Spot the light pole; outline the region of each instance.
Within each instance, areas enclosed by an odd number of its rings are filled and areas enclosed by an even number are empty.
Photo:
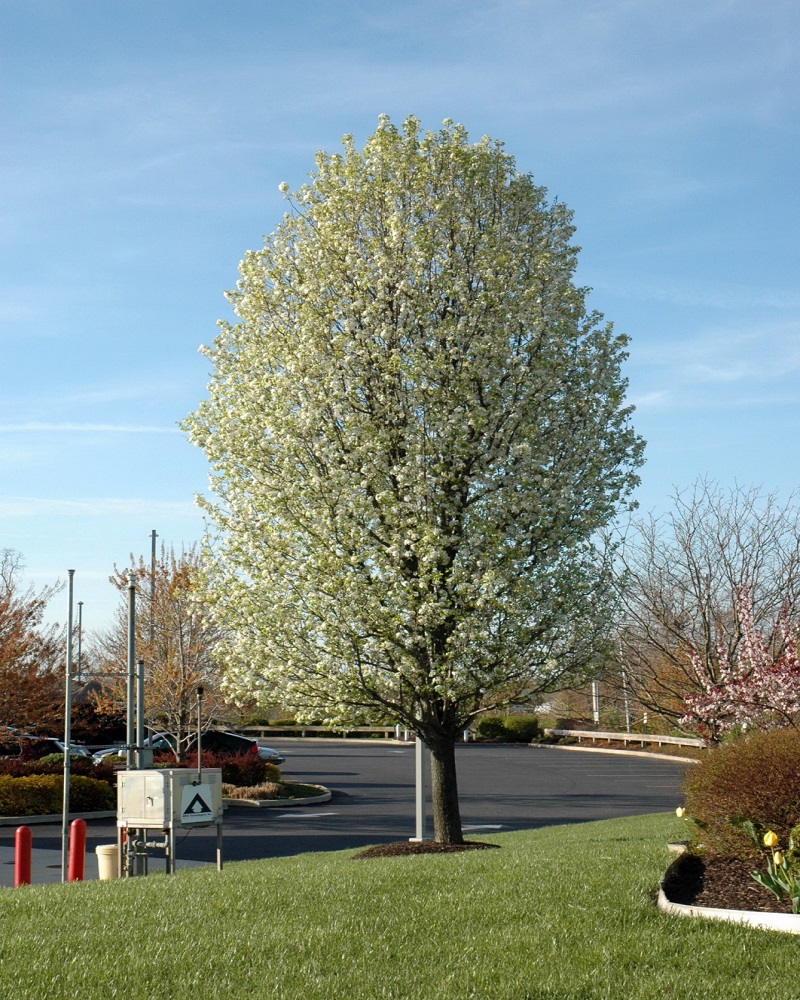
[[[599,682],[595,680],[596,681],[592,681],[592,705],[593,719],[595,727],[599,729],[600,719],[600,701]]]
[[[72,695],[71,688],[73,632],[73,597],[74,569],[68,569],[68,616],[65,691],[64,746],[62,820],[62,882],[67,882],[68,870],[69,811],[70,805],[70,782],[71,708]]]
[[[78,642],[77,653],[77,680],[80,684],[82,680],[82,669],[81,665],[82,659],[82,615],[83,601],[79,601],[77,604],[78,612],[78,623],[77,638]]]
[[[153,646],[155,631],[155,599],[156,577],[156,543],[157,533],[154,528],[151,533],[151,566],[150,589],[150,609],[149,638],[151,649],[150,654],[152,662],[153,654]]]
[[[134,752],[135,738],[135,677],[136,671],[135,648],[135,613],[136,591],[136,574],[132,571],[129,575],[128,598],[128,647],[127,670],[127,704],[126,733],[127,751],[126,762],[128,770],[133,770],[135,766]]]

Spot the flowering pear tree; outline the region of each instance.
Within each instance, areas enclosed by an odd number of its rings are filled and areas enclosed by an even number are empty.
[[[685,696],[686,714],[681,722],[698,727],[713,739],[736,727],[761,729],[795,725],[800,717],[800,661],[788,607],[784,607],[772,631],[773,641],[767,641],[763,630],[755,625],[749,589],[745,585],[740,592],[736,608],[742,636],[735,653],[732,657],[720,629],[717,644],[717,670],[713,676],[705,661],[694,648],[690,648],[690,661],[703,691]]]
[[[247,252],[231,302],[240,321],[222,325],[213,346],[205,349],[213,369],[207,397],[185,423],[191,439],[209,457],[214,497],[199,500],[213,528],[206,540],[207,588],[230,692],[243,699],[279,700],[305,718],[322,717],[331,724],[367,719],[403,724],[431,749],[435,838],[440,842],[461,843],[454,742],[477,714],[577,682],[601,655],[612,603],[608,562],[591,544],[636,484],[643,444],[632,430],[621,369],[627,341],[585,308],[585,293],[572,282],[577,257],[570,212],[515,168],[514,160],[487,137],[473,144],[462,126],[446,121],[439,133],[423,132],[413,116],[399,130],[384,116],[362,151],[346,136],[343,153],[317,155],[312,181],[287,198],[290,209],[260,251]]]

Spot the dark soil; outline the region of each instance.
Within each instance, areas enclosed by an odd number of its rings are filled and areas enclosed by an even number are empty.
[[[671,902],[713,908],[747,910],[753,911],[791,913],[790,903],[786,900],[778,901],[774,895],[751,877],[751,872],[758,868],[752,861],[725,857],[704,857],[687,852],[675,859],[666,872],[663,882],[664,893]]]
[[[408,855],[454,853],[479,849],[497,848],[499,845],[482,842],[468,841],[461,844],[446,844],[433,841],[402,841],[378,845],[364,850],[354,855],[354,859],[363,859],[404,856]]]

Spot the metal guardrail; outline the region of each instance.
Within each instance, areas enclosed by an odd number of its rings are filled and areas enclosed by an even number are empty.
[[[639,743],[643,746],[647,744],[670,745],[703,748],[707,746],[706,742],[699,738],[677,737],[656,734],[638,733],[619,733],[588,730],[554,729],[544,729],[546,735],[573,737],[581,741],[581,739],[590,739],[594,745],[597,741],[614,742]]]
[[[389,726],[363,726],[340,729],[334,729],[326,726],[296,725],[270,725],[237,727],[236,731],[243,734],[259,736],[266,739],[269,735],[302,736],[322,734],[332,738],[338,737],[345,738],[352,735],[361,736],[380,736],[387,739],[393,739],[396,735],[396,728]],[[545,735],[572,737],[578,740],[590,740],[594,745],[598,742],[615,742],[636,743],[642,746],[649,744],[704,748],[708,745],[703,739],[643,733],[623,733],[589,730],[557,729],[545,728]]]
[[[287,726],[273,725],[237,727],[236,731],[243,734],[251,734],[266,737],[270,735],[305,736],[312,734],[322,734],[332,737],[336,736],[346,738],[350,735],[378,735],[388,739],[395,737],[396,728],[391,726],[363,726],[341,729],[324,726],[304,725],[285,725]]]

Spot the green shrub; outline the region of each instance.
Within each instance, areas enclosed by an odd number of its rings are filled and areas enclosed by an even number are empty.
[[[536,715],[520,715],[496,716],[484,716],[478,722],[476,728],[479,739],[495,740],[507,742],[522,742],[529,743],[542,734]]]
[[[34,761],[28,762],[43,769],[34,773],[50,773],[46,768],[51,768],[63,770],[64,762],[64,754],[60,753],[51,753],[43,756]],[[93,767],[93,761],[85,756],[77,754],[70,754],[70,770],[77,772],[81,766],[85,762],[88,767]]]
[[[16,758],[0,758],[0,774],[12,777],[22,777],[40,774],[63,775],[63,754],[52,754],[41,758],[32,760],[20,760]],[[72,755],[70,759],[71,778],[77,775],[106,781],[112,788],[116,786],[116,769],[113,762],[95,763],[93,759],[82,755]],[[119,760],[119,764],[124,764],[124,760]]]
[[[800,819],[800,731],[787,729],[756,733],[707,751],[701,763],[689,770],[684,783],[685,806],[689,815],[700,827],[698,838],[709,852],[744,857],[759,857],[760,853],[736,821],[748,819],[758,828],[770,829],[779,835],[781,843],[788,843],[790,832]]]
[[[40,774],[21,777],[0,776],[0,815],[11,816],[43,815],[61,813],[63,805],[63,775]],[[83,812],[116,809],[116,795],[107,782],[82,776],[70,776],[70,812]]]
[[[115,810],[117,806],[116,794],[106,782],[98,779],[76,775],[70,778],[70,811],[77,811]]]
[[[483,716],[478,721],[476,727],[477,735],[479,739],[503,739],[505,730],[502,717],[498,716]]]
[[[510,741],[530,743],[541,735],[541,731],[538,719],[535,715],[511,715],[503,719],[504,726]]]

